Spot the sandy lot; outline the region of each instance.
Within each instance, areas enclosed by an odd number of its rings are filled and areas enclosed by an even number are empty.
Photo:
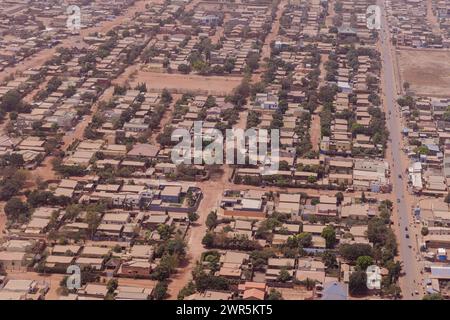
[[[306,288],[302,287],[298,287],[294,288],[274,288],[281,293],[284,300],[301,300],[310,299],[313,295],[313,291],[307,291]]]
[[[442,96],[450,96],[450,51],[424,50],[398,50],[397,57],[401,75],[401,82],[410,82],[411,89],[419,95]]]
[[[204,93],[221,95],[225,95],[231,93],[233,89],[241,83],[242,78],[240,77],[201,76],[197,75],[171,74],[159,73],[155,72],[139,71],[134,78],[131,84],[132,87],[139,83],[146,83],[148,88],[152,89],[161,90],[165,88],[172,92],[183,93],[191,91],[204,91]]]

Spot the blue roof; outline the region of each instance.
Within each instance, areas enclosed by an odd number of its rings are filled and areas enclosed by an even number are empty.
[[[450,265],[446,265],[448,266],[432,266],[430,267],[431,271],[431,274],[433,278],[442,279],[450,279]]]
[[[426,144],[426,146],[430,151],[439,152],[440,150],[438,146],[434,144]]]
[[[348,286],[345,284],[341,283],[337,281],[333,281],[331,282],[325,283],[324,286],[321,300],[347,300],[348,298]]]

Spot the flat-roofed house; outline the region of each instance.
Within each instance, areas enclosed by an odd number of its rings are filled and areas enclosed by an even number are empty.
[[[71,256],[55,255],[51,255],[46,258],[45,263],[45,267],[48,268],[57,268],[63,270],[67,269],[67,267],[71,265],[75,257]]]
[[[237,279],[241,279],[244,269],[249,259],[249,255],[246,253],[228,251],[220,257],[220,261],[221,265],[218,275],[228,278]]]
[[[317,204],[315,208],[316,208],[315,215],[320,216],[336,216],[337,214],[337,205],[335,204],[334,204],[321,203]]]
[[[100,258],[106,256],[111,252],[111,248],[108,248],[96,246],[85,246],[82,251],[81,256],[85,257],[89,257]]]
[[[105,299],[107,295],[108,291],[108,289],[106,285],[102,285],[98,284],[88,283],[82,288],[78,289],[77,293],[81,297],[79,298],[92,299]]]
[[[182,187],[180,186],[165,186],[163,190],[161,192],[160,196],[162,200],[167,202],[178,203],[180,200],[181,193]]]
[[[24,266],[23,266],[25,259],[25,252],[17,252],[1,251],[0,254],[0,262],[5,269],[10,270],[23,270]]]
[[[254,190],[248,190],[244,192],[239,192],[239,195],[227,196],[229,195],[223,197],[221,203],[221,208],[223,208],[223,216],[230,216],[243,219],[248,219],[252,218],[257,219],[261,219],[265,218],[266,214],[266,208],[264,200],[264,193]]]
[[[80,257],[75,260],[75,264],[79,266],[82,270],[83,269],[88,267],[98,271],[103,270],[104,266],[105,259],[103,258],[96,258],[84,257]]]
[[[125,286],[119,285],[115,291],[115,300],[148,300],[151,298],[154,288],[154,287],[147,288],[130,286]]]
[[[126,223],[129,222],[130,218],[130,214],[128,213],[105,213],[102,219],[102,223],[107,224],[116,224],[121,225]]]
[[[321,235],[321,234],[323,230],[326,226],[325,225],[317,224],[303,224],[302,228],[303,232],[311,233],[313,235]]]
[[[160,148],[157,146],[149,144],[137,144],[133,146],[133,147],[127,154],[128,157],[142,157],[151,159],[155,159],[158,155]]]
[[[130,256],[137,259],[145,259],[149,261],[153,260],[154,251],[154,247],[150,245],[140,245],[136,244],[131,247]]]
[[[80,252],[81,246],[77,245],[55,245],[51,250],[52,255],[70,255],[74,256],[76,255]]]
[[[148,277],[150,274],[152,270],[152,265],[148,260],[144,259],[134,259],[132,260],[123,262],[121,265],[119,270],[119,274],[124,276],[139,277]]]

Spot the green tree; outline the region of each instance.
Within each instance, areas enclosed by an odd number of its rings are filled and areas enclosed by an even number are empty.
[[[416,148],[415,147],[415,152],[421,155],[427,155],[429,154],[429,150],[427,146],[421,145],[423,146],[420,146]]]
[[[388,277],[389,283],[393,284],[394,283],[399,279],[401,273],[402,267],[400,262],[399,261],[395,261],[391,260],[386,263],[386,267],[388,270]]]
[[[211,232],[207,232],[203,238],[202,241],[202,243],[205,247],[209,248],[213,247],[214,243],[214,236]]]
[[[361,195],[361,201],[362,203],[366,203],[367,201],[367,199],[364,190]]]
[[[423,300],[444,300],[444,299],[440,293],[433,293],[431,294],[427,294],[423,296]]]
[[[191,67],[189,65],[185,64],[180,64],[178,67],[178,71],[184,74],[189,74],[191,71]]]
[[[174,229],[170,226],[166,224],[161,224],[157,226],[157,231],[160,236],[162,240],[167,240],[171,237],[173,230]]]
[[[153,294],[155,300],[162,300],[167,296],[167,292],[168,286],[166,281],[159,281],[156,285],[154,289]]]
[[[19,198],[16,197],[9,199],[4,208],[4,211],[7,217],[13,221],[17,221],[18,220],[22,221],[26,219],[29,215],[30,214],[30,210],[27,204],[23,202],[19,199]]]
[[[230,285],[229,280],[225,278],[220,276],[216,276],[209,274],[207,274],[203,271],[198,272],[194,277],[195,285],[198,291],[202,292],[209,289],[212,290],[228,290]]]
[[[72,220],[78,217],[78,215],[82,212],[82,208],[81,205],[77,204],[71,204],[66,207],[65,214],[65,218],[71,220]]]
[[[188,214],[188,218],[190,222],[194,222],[198,220],[199,219],[199,215],[195,212],[189,212]]]
[[[326,243],[326,248],[330,249],[334,247],[337,241],[336,238],[336,234],[333,226],[329,225],[322,230],[321,236],[325,239]]]
[[[187,296],[194,294],[196,291],[195,285],[193,281],[189,281],[180,291],[178,294],[177,298],[178,300],[182,300]]]
[[[19,168],[23,166],[25,162],[22,154],[14,153],[13,153],[5,156],[5,160],[6,160],[8,164],[14,167]]]
[[[444,200],[446,203],[450,203],[450,193],[448,193],[445,198]]]
[[[349,281],[349,291],[351,295],[362,295],[366,293],[367,291],[367,275],[365,271],[356,271],[352,273],[351,273]]]
[[[373,256],[372,249],[371,245],[365,244],[356,243],[354,244],[344,244],[340,245],[339,250],[339,254],[345,259],[351,262],[355,262],[359,256]]]
[[[424,236],[428,235],[429,231],[427,227],[422,227],[421,232],[422,236]]]
[[[311,246],[312,241],[312,237],[311,233],[303,232],[301,233],[288,238],[287,243],[288,247],[301,247],[306,248]]]
[[[22,109],[23,105],[21,94],[16,90],[10,90],[5,94],[1,100],[0,107],[0,112],[1,114],[5,114],[7,112],[15,111],[19,111]]]
[[[329,250],[326,250],[322,255],[322,261],[328,269],[333,269],[337,267],[337,262],[336,255],[333,251]]]
[[[161,99],[164,104],[168,104],[168,103],[172,102],[173,99],[171,94],[170,93],[167,89],[163,89],[162,93],[161,94]]]
[[[88,211],[86,215],[86,222],[88,225],[88,230],[91,236],[92,238],[94,234],[101,221],[101,217],[99,213],[94,211]]]
[[[272,288],[269,293],[267,299],[268,300],[283,300],[282,295],[280,292]]]
[[[217,220],[218,220],[217,216],[217,212],[215,211],[211,211],[208,215],[206,221],[206,226],[210,229],[214,228],[217,224]]]
[[[410,87],[410,83],[408,82],[404,82],[403,85],[404,90],[407,91]]]
[[[391,284],[384,288],[383,289],[383,294],[393,297],[395,299],[397,299],[401,297],[401,289],[398,285],[394,284]]]
[[[279,273],[277,277],[277,281],[283,282],[284,283],[290,281],[292,278],[291,274],[288,272],[287,268],[282,268]]]
[[[117,289],[118,285],[118,280],[114,278],[113,278],[109,280],[107,284],[107,288],[109,293],[112,293]]]
[[[361,256],[357,258],[356,263],[357,267],[362,271],[366,271],[369,266],[373,265],[373,258],[369,256]]]

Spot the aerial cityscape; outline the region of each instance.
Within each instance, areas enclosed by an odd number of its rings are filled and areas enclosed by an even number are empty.
[[[0,0],[0,300],[445,300],[450,299],[450,150],[450,0]]]

